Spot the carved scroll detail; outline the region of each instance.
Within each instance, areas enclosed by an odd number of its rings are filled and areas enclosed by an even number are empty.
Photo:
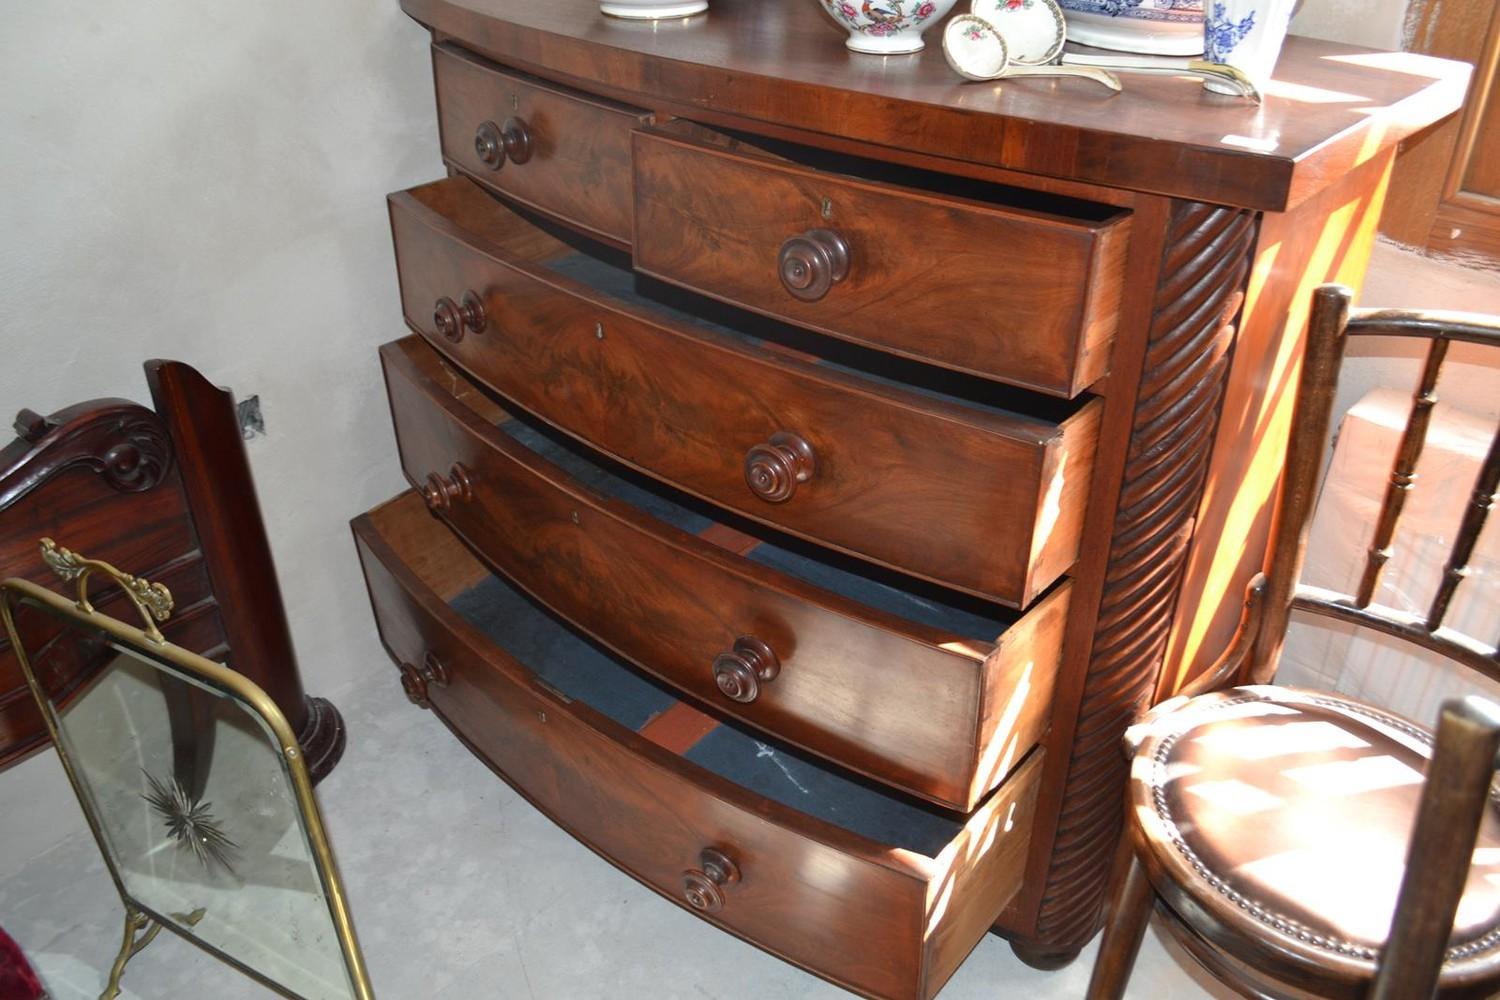
[[[172,451],[169,439],[157,417],[153,414],[149,417],[139,417],[122,420],[117,426],[116,433],[120,440],[105,450],[98,460],[102,473],[111,485],[122,492],[141,492],[154,488],[161,480],[170,464]]]
[[[1122,815],[1127,765],[1119,738],[1131,719],[1147,705],[1157,681],[1174,614],[1177,593],[1215,435],[1238,313],[1249,268],[1256,223],[1251,212],[1194,203],[1178,203],[1173,211],[1114,526],[1104,590],[1067,773],[1063,800],[1035,936],[1049,951],[1064,952],[1083,946],[1097,928]]]
[[[151,410],[123,400],[106,399],[75,405],[44,418],[24,409],[15,422],[20,438],[0,451],[0,510],[8,507],[58,474],[77,468],[89,469],[103,477],[113,489],[129,493],[149,491],[161,482],[171,467],[173,451],[169,436],[159,417]]]

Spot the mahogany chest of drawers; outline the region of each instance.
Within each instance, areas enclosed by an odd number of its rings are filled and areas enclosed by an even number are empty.
[[[1133,713],[1216,655],[1232,633],[1244,584],[1261,564],[1307,292],[1320,281],[1359,279],[1397,140],[1458,106],[1464,68],[1429,60],[1392,72],[1344,47],[1292,40],[1282,66],[1288,86],[1257,110],[1180,80],[1137,79],[1111,98],[1076,80],[961,86],[936,53],[890,59],[849,56],[814,4],[716,0],[708,16],[654,26],[606,20],[586,1],[405,0],[405,10],[430,29],[445,178],[388,199],[408,337],[380,349],[407,492],[354,521],[378,628],[407,691],[557,824],[650,887],[723,928],[862,995],[930,998],[992,927],[1034,963],[1066,961],[1093,933],[1118,832],[1124,767],[1117,740]]]

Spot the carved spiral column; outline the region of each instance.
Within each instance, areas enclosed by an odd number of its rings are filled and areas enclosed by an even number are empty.
[[[1051,952],[1064,953],[1081,948],[1097,929],[1122,819],[1122,796],[1128,769],[1119,741],[1127,724],[1149,701],[1156,685],[1174,615],[1176,598],[1208,466],[1229,364],[1229,351],[1250,265],[1256,220],[1251,212],[1187,202],[1173,208],[1111,543],[1103,594],[1074,738],[1056,836],[1034,938]]]

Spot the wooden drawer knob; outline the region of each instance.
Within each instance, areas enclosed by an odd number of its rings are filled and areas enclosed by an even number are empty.
[[[431,511],[437,513],[448,510],[455,500],[470,501],[473,495],[472,482],[468,471],[462,463],[455,463],[451,468],[449,476],[445,478],[436,473],[430,473],[422,490],[423,498]]]
[[[487,318],[482,299],[474,291],[465,291],[460,304],[445,296],[438,299],[434,307],[433,322],[438,333],[446,339],[455,343],[461,341],[466,330],[477,334],[483,332],[487,324]]]
[[[449,685],[450,674],[446,665],[433,652],[429,651],[425,655],[420,669],[421,675],[426,683],[443,689]]]
[[[511,117],[506,120],[503,126],[498,126],[492,121],[485,121],[476,130],[474,142],[475,151],[480,161],[493,170],[499,170],[508,159],[517,164],[525,163],[532,157],[533,145],[529,130],[524,120],[518,117]]]
[[[683,872],[683,892],[688,903],[696,910],[707,913],[721,909],[725,900],[723,888],[736,883],[740,880],[740,872],[736,864],[722,852],[713,848],[705,848],[700,855],[700,867]]]
[[[420,670],[410,663],[401,663],[400,668],[400,677],[403,690],[407,698],[416,706],[425,708],[429,706],[427,691],[427,685]]]
[[[429,707],[430,703],[428,693],[428,686],[447,687],[451,676],[445,664],[433,652],[429,651],[425,654],[421,668],[405,662],[400,665],[400,673],[403,690],[410,701],[419,707]]]
[[[751,703],[759,696],[761,683],[768,683],[778,675],[780,670],[779,658],[767,644],[756,637],[747,635],[737,638],[731,650],[718,655],[713,662],[713,674],[719,690],[730,699],[742,703]]]
[[[747,452],[744,464],[744,477],[752,492],[761,499],[771,503],[783,503],[792,497],[798,484],[809,480],[816,471],[816,455],[811,446],[797,435],[787,432],[779,432],[772,435],[768,442],[754,446]]]
[[[789,238],[782,243],[778,257],[778,266],[780,278],[785,288],[795,297],[804,301],[816,301],[825,296],[833,285],[845,278],[849,271],[850,253],[847,242],[836,232],[826,229],[814,229]]]

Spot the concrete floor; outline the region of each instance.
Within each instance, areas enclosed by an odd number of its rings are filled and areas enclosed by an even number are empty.
[[[351,731],[348,754],[319,792],[376,993],[382,1000],[496,998],[694,998],[838,998],[847,993],[715,929],[636,883],[558,830],[463,749],[434,716],[405,702],[392,670],[381,670],[379,682],[337,699]],[[57,1000],[97,996],[119,943],[121,912],[114,888],[80,817],[76,830],[0,882],[0,925],[19,940]],[[172,935],[166,933],[131,962],[123,982],[125,998],[262,998],[273,994]],[[1081,998],[1093,959],[1093,944],[1072,967],[1050,974],[1021,966],[1002,939],[987,936],[939,996],[944,1000]],[[1129,996],[1159,1000],[1228,996],[1152,935],[1143,950]]]

